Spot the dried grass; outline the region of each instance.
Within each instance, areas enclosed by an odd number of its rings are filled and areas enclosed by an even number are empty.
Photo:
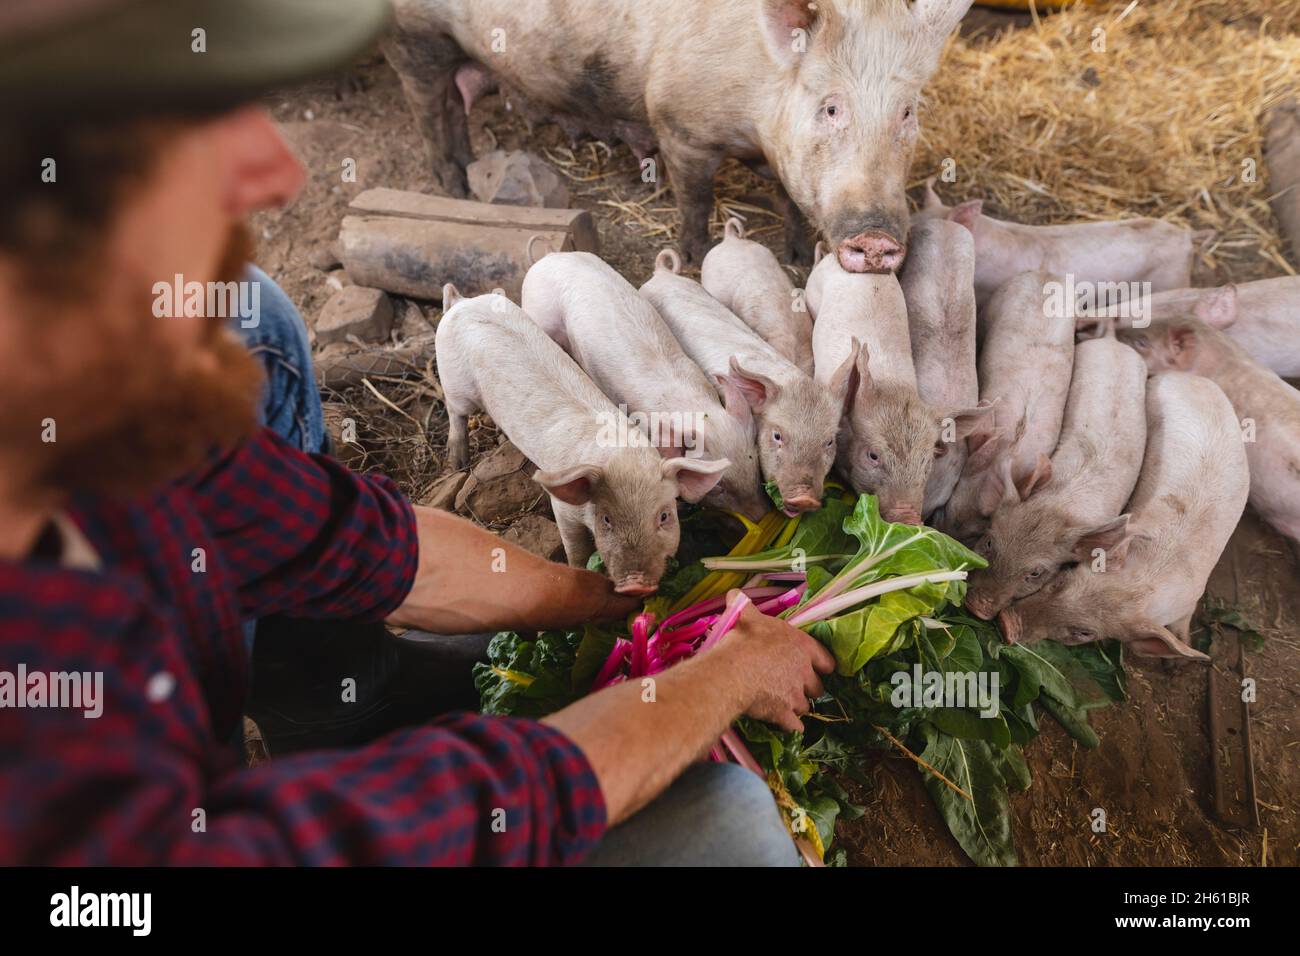
[[[1076,6],[988,41],[953,40],[930,90],[916,166],[918,180],[942,171],[945,158],[955,162],[956,182],[938,185],[947,200],[982,197],[992,214],[1022,222],[1043,223],[1147,215],[1217,232],[1206,263],[1239,279],[1288,270],[1269,207],[1260,118],[1264,111],[1300,84],[1300,38],[1283,27],[1300,27],[1300,1],[1273,4],[1249,0],[1159,0],[1153,2]],[[1104,51],[1094,48],[1097,28],[1104,31]],[[1244,174],[1252,161],[1257,174],[1253,183]]]

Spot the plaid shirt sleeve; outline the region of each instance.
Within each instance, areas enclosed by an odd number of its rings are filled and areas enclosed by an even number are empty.
[[[281,613],[307,618],[384,618],[400,605],[413,585],[418,561],[418,541],[413,508],[390,480],[381,476],[359,476],[328,456],[304,454],[288,444],[265,428],[245,444],[188,481],[198,508],[236,580],[243,615],[250,619]]]
[[[311,864],[562,864],[582,858],[605,828],[605,805],[593,771],[580,750],[561,733],[541,723],[464,714],[389,735],[363,748],[289,756],[249,770],[238,767],[230,748],[212,737],[201,687],[188,671],[185,647],[163,637],[167,628],[136,581],[126,576],[99,576],[60,569],[26,569],[0,563],[0,669],[103,675],[97,717],[66,707],[0,708],[0,865]]]

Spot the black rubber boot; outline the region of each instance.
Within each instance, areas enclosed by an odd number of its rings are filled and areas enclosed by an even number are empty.
[[[478,710],[479,702],[472,678],[473,663],[487,660],[486,649],[492,634],[434,635],[418,632],[394,638],[381,623],[350,621],[314,621],[275,617],[258,621],[252,664],[252,687],[246,711],[260,729],[271,757],[311,749],[358,746],[401,727],[416,725],[455,710]]]

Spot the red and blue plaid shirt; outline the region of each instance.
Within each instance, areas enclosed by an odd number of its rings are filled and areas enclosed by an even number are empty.
[[[545,864],[577,861],[597,842],[605,826],[605,806],[591,767],[577,747],[556,730],[535,722],[461,714],[389,735],[364,748],[293,755],[252,769],[243,768],[228,743],[239,723],[249,677],[240,621],[282,612],[304,618],[384,617],[401,604],[415,579],[418,551],[412,508],[387,479],[360,477],[328,458],[303,455],[266,430],[197,476],[148,499],[127,503],[77,501],[70,514],[101,559],[102,569],[88,572],[42,561],[0,562],[0,673],[102,672],[103,715],[89,719],[81,709],[0,706],[0,864]]]

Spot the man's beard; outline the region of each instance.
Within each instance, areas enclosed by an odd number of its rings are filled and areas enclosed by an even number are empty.
[[[201,346],[179,355],[171,350],[172,339],[155,334],[159,324],[171,319],[154,317],[151,281],[133,280],[133,286],[104,308],[129,309],[129,316],[112,316],[78,305],[74,319],[61,319],[54,304],[49,319],[23,337],[30,372],[0,385],[7,409],[0,424],[0,449],[14,451],[25,479],[21,485],[30,496],[58,500],[83,492],[128,496],[146,493],[192,469],[216,453],[233,448],[253,432],[263,377],[261,367],[226,327],[223,317],[207,317]],[[246,226],[233,229],[214,282],[241,282],[253,248]],[[75,368],[60,358],[61,345],[79,337],[96,342],[94,352]]]

